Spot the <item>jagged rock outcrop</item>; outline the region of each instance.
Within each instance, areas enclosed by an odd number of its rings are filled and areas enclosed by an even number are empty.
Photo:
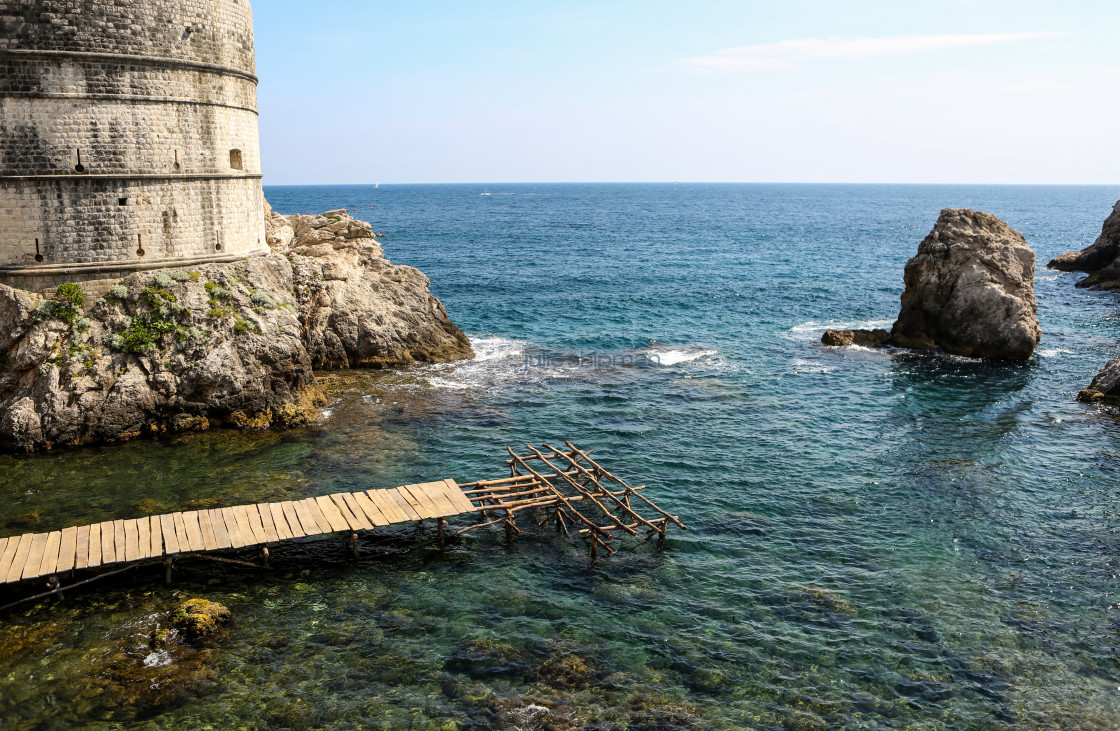
[[[1033,287],[1035,256],[1022,235],[991,214],[965,209],[944,209],[931,233],[921,242],[917,254],[906,264],[900,313],[885,344],[897,347],[924,350],[940,349],[951,354],[994,359],[1021,360],[1030,358],[1041,338]],[[846,344],[857,337],[871,345],[882,336],[874,331],[828,331],[821,340],[827,344]]]
[[[852,346],[875,347],[886,345],[890,339],[890,333],[884,329],[862,330],[827,330],[822,338],[822,343],[829,346],[838,347]]]
[[[1101,370],[1089,386],[1078,394],[1078,401],[1089,403],[1096,403],[1100,402],[1114,404],[1120,404],[1120,356],[1108,362]]]
[[[63,285],[51,299],[0,285],[0,419],[0,449],[20,451],[125,439],[149,433],[203,429],[213,426],[260,427],[298,424],[316,418],[322,398],[312,369],[396,365],[471,357],[470,343],[428,290],[428,280],[417,270],[388,262],[368,226],[339,211],[327,216],[270,218],[269,237],[277,252],[235,263],[132,274],[94,302],[77,285]]]
[[[1104,222],[1101,233],[1094,243],[1079,252],[1067,252],[1050,261],[1047,267],[1063,271],[1078,271],[1090,273],[1088,277],[1077,282],[1076,286],[1084,288],[1115,289],[1120,288],[1120,202],[1116,202],[1112,212]]]

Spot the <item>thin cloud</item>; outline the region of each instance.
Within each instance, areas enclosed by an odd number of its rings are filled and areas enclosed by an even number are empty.
[[[829,59],[850,59],[900,55],[962,47],[1006,43],[1054,37],[1062,34],[1051,32],[1030,33],[934,35],[921,35],[872,38],[808,38],[719,50],[707,55],[682,59],[682,63],[694,68],[719,71],[744,72],[793,70],[813,61]]]

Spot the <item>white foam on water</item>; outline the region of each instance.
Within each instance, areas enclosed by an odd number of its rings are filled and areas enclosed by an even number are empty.
[[[1057,357],[1064,355],[1071,354],[1073,351],[1063,348],[1051,348],[1047,349],[1042,349],[1037,351],[1040,356],[1045,357]]]
[[[795,359],[793,362],[793,372],[797,374],[828,374],[836,371],[838,367],[823,365],[823,364],[801,359]]]
[[[863,321],[835,321],[825,322],[809,321],[792,327],[789,331],[795,339],[819,338],[827,330],[858,330],[889,329],[894,325],[894,320],[865,320]]]
[[[145,657],[143,663],[145,667],[152,668],[163,667],[171,664],[173,660],[171,653],[165,650],[155,650]]]
[[[706,349],[660,349],[655,348],[644,353],[654,364],[664,367],[678,365],[708,358],[712,358],[718,355],[717,351]]]

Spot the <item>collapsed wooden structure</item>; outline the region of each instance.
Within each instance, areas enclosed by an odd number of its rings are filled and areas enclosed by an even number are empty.
[[[655,537],[663,541],[670,522],[684,530],[684,524],[677,518],[659,507],[643,494],[645,486],[633,487],[604,468],[590,457],[591,452],[582,450],[566,441],[567,452],[543,443],[544,450],[526,444],[529,454],[521,456],[508,446],[511,477],[459,485],[486,521],[459,530],[456,535],[487,526],[503,523],[508,533],[521,532],[516,523],[516,514],[527,511],[544,511],[547,515],[539,525],[555,524],[556,530],[570,537],[578,536],[589,541],[591,557],[596,558],[601,547],[611,554],[615,550],[608,544],[620,533],[636,536],[646,531],[642,544]]]
[[[541,527],[553,522],[558,533],[587,542],[593,559],[601,549],[614,554],[611,544],[619,535],[643,536],[642,544],[656,537],[663,542],[670,523],[684,529],[684,524],[644,495],[645,486],[633,487],[601,466],[586,452],[566,441],[567,450],[527,445],[528,454],[520,455],[508,446],[510,477],[463,484],[451,480],[277,502],[174,513],[70,527],[47,533],[0,537],[0,585],[45,581],[50,591],[26,599],[39,598],[147,564],[162,562],[169,582],[174,562],[187,556],[254,567],[268,567],[269,546],[303,538],[345,532],[352,552],[358,554],[358,533],[390,525],[435,519],[438,530],[437,546],[442,549],[449,537],[492,526],[504,525],[507,537],[522,532],[516,521],[520,515],[535,513]],[[212,554],[246,549],[258,549],[260,564]],[[63,588],[62,577],[99,569],[113,569]],[[452,532],[447,519],[475,515],[478,521]]]

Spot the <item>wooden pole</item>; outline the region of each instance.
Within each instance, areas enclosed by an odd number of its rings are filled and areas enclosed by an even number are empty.
[[[172,582],[172,571],[173,559],[169,556],[164,559],[165,571],[165,584],[170,586]]]
[[[352,557],[356,559],[359,558],[358,537],[357,531],[351,530],[349,534],[349,545]]]

